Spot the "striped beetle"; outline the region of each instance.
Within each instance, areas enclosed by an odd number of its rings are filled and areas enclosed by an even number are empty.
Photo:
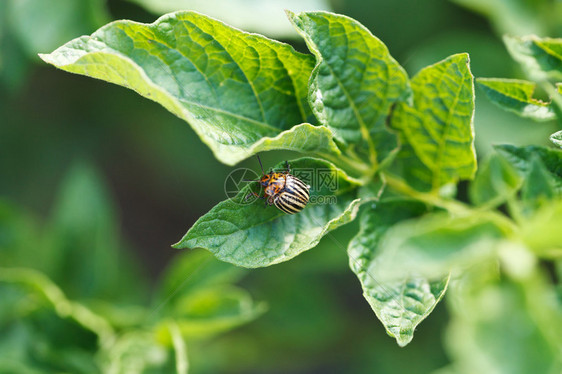
[[[309,200],[309,189],[310,187],[294,176],[290,174],[289,162],[285,161],[286,167],[286,171],[282,173],[270,171],[268,174],[264,173],[262,164],[259,156],[257,156],[262,172],[262,177],[258,181],[264,188],[265,196],[260,196],[252,191],[247,195],[246,199],[252,195],[264,199],[266,205],[274,205],[283,212],[289,214],[294,214],[300,212],[307,204]]]

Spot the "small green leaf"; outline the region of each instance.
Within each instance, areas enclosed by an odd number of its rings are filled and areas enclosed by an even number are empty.
[[[82,374],[99,373],[99,368],[95,360],[95,343],[95,335],[83,329],[70,319],[57,317],[52,309],[38,308],[22,318],[17,319],[1,326],[2,332],[2,338],[0,342],[0,367],[3,373],[34,374],[42,374],[50,372]],[[32,306],[36,300],[31,297],[26,297],[26,302]],[[4,285],[0,285],[0,293],[2,290]],[[37,328],[41,326],[46,328]]]
[[[367,206],[361,218],[361,230],[351,241],[348,248],[349,262],[351,268],[360,280],[364,296],[379,319],[383,324],[388,334],[396,339],[398,344],[403,347],[413,339],[414,330],[419,323],[428,316],[443,296],[446,290],[448,282],[448,276],[441,280],[433,281],[417,276],[404,275],[392,281],[385,281],[377,279],[378,275],[370,270],[378,260],[378,255],[383,249],[381,245],[381,239],[390,226],[403,220],[419,216],[426,211],[426,206],[416,201],[396,200]]]
[[[506,201],[509,197],[513,196],[521,186],[522,178],[506,159],[497,153],[493,153],[480,167],[473,182],[469,185],[469,192],[471,201],[476,205],[487,205],[493,207],[501,204]]]
[[[40,269],[45,265],[47,254],[36,250],[37,238],[40,234],[37,226],[33,219],[20,209],[6,200],[0,199],[0,263],[4,266],[26,266]]]
[[[561,320],[560,307],[556,304],[554,294],[542,280],[534,279],[526,279],[527,285],[511,282],[497,276],[482,285],[482,273],[477,273],[470,283],[477,283],[477,289],[464,281],[465,289],[451,286],[449,292],[452,297],[448,298],[451,321],[446,332],[445,343],[450,356],[463,374],[478,373],[517,374],[546,373],[560,373],[562,366],[560,352]]]
[[[0,283],[6,283],[18,286],[25,287],[29,294],[36,296],[42,305],[47,305],[52,308],[59,318],[64,319],[70,319],[74,321],[83,328],[97,334],[102,345],[106,343],[114,338],[114,332],[112,326],[102,317],[94,313],[82,304],[69,300],[60,288],[46,276],[42,273],[28,268],[0,268]]]
[[[273,149],[294,149],[297,139],[299,148],[306,139],[311,142],[302,150],[308,153],[317,149],[323,152],[333,151],[335,147],[330,139],[331,135],[327,129],[306,125],[291,131],[292,126],[315,120],[307,102],[307,83],[313,67],[313,57],[295,51],[291,46],[254,34],[245,33],[215,20],[194,12],[178,12],[166,15],[149,25],[128,21],[117,21],[104,26],[93,34],[73,40],[50,54],[40,55],[44,60],[64,70],[104,80],[130,88],[142,95],[157,102],[179,117],[189,122],[202,141],[208,145],[220,161],[232,165],[258,151]]]
[[[273,206],[264,207],[262,200],[249,203],[245,202],[251,186],[246,186],[232,199],[221,202],[196,222],[179,243],[175,244],[174,248],[204,248],[210,251],[219,259],[239,266],[252,268],[267,266],[288,260],[315,246],[326,233],[354,219],[358,208],[359,200],[355,197],[358,183],[332,164],[318,159],[304,158],[290,162],[291,169],[301,173],[296,175],[310,185],[310,203],[300,212],[289,216]],[[285,164],[278,164],[277,169],[282,170]]]
[[[235,282],[241,278],[244,274],[244,270],[227,263],[217,260],[211,253],[201,250],[196,250],[183,253],[175,257],[171,264],[165,272],[158,291],[158,298],[157,304],[164,302],[174,302],[175,299],[195,290],[208,287]]]
[[[556,202],[557,198],[561,197],[561,190],[557,190],[556,183],[553,174],[549,172],[538,154],[532,154],[528,163],[528,168],[524,177],[520,195],[520,199],[509,204],[510,212],[522,228],[523,236],[526,237],[536,235],[542,237],[538,240],[531,238],[530,242],[553,242],[550,238],[551,234],[543,231],[552,225],[548,222],[542,223],[541,214],[535,215],[542,207],[549,206],[549,208],[556,206]],[[528,232],[529,227],[533,227],[533,231]],[[550,248],[541,248],[548,250],[552,249],[552,244]],[[557,223],[557,218],[551,218]],[[554,230],[551,226],[550,230]]]
[[[520,223],[521,231],[521,237],[524,243],[540,257],[549,258],[562,258],[562,236],[560,233],[560,222],[562,222],[562,199],[555,199],[546,204],[542,204],[538,209],[522,219]]]
[[[417,189],[437,191],[441,187],[450,183],[455,183],[460,179],[471,179],[476,171],[476,157],[474,147],[473,115],[474,111],[474,91],[473,78],[469,68],[469,59],[467,54],[457,54],[422,70],[411,81],[414,97],[414,107],[398,102],[391,119],[391,126],[399,131],[402,146],[391,166],[392,172],[401,176],[409,184]]]
[[[138,373],[160,372],[164,366],[169,368],[166,372],[174,372],[175,367],[167,365],[171,360],[169,355],[165,346],[158,341],[155,333],[151,331],[136,330],[122,332],[111,344],[103,346],[97,356],[102,368],[100,372],[105,373],[127,373],[134,369]]]
[[[522,117],[529,118],[538,121],[548,121],[556,118],[555,112],[550,104],[539,100],[532,97],[536,87],[536,83],[522,80],[491,78],[480,78],[476,80],[491,101],[506,110],[513,112]]]
[[[534,80],[540,81],[545,79],[562,80],[562,39],[546,38],[540,38],[534,35],[521,37],[507,36],[503,38],[508,50],[514,59],[520,63],[525,69],[530,77]]]
[[[170,316],[177,324],[183,338],[208,338],[253,320],[265,312],[266,308],[265,304],[254,302],[248,292],[240,288],[232,286],[223,286],[199,290],[184,296],[178,300]],[[167,324],[166,319],[157,329],[160,335]]]
[[[558,146],[558,147],[562,148],[562,130],[561,130],[552,134],[550,137],[551,142]]]
[[[84,163],[77,163],[72,167],[61,186],[59,195],[54,206],[47,238],[49,261],[46,272],[71,298],[96,298],[117,299],[121,302],[136,301],[142,296],[141,288],[144,281],[140,268],[133,258],[122,246],[118,233],[118,222],[109,193],[95,169]],[[121,287],[114,287],[117,283]]]
[[[533,155],[530,161],[529,171],[524,181],[521,192],[521,198],[523,202],[531,205],[535,208],[546,203],[557,196],[554,179],[553,175],[546,169],[541,160],[537,155]]]
[[[497,145],[493,147],[510,162],[520,174],[522,177],[526,177],[530,171],[532,158],[536,156],[541,160],[543,165],[553,178],[556,190],[560,192],[562,191],[562,150],[555,149],[538,146],[529,146],[519,147],[511,145]]]
[[[382,160],[397,146],[395,136],[386,129],[385,122],[392,104],[409,93],[408,78],[404,70],[390,55],[386,46],[362,25],[351,18],[326,12],[309,12],[297,13],[287,12],[290,19],[304,38],[310,50],[316,56],[317,64],[313,71],[310,83],[309,100],[314,111],[321,123],[332,129],[337,139],[343,142],[365,148],[370,153],[370,162],[375,163]]]

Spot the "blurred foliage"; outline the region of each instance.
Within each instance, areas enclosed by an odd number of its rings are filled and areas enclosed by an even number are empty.
[[[96,28],[110,21],[110,17],[105,8],[104,0],[51,0],[47,1],[39,0],[5,0],[0,5],[0,40],[3,47],[0,53],[0,83],[14,89],[21,85],[26,73],[29,60],[37,60],[37,54],[43,50],[50,50],[55,48],[64,41],[82,34],[89,33]]]
[[[506,34],[520,36],[534,34],[541,36],[556,36],[562,33],[562,26],[560,22],[562,15],[562,5],[559,1],[553,0],[451,0],[454,2],[476,12],[480,13],[486,17],[499,35]]]
[[[196,252],[176,257],[156,293],[158,297],[150,298],[146,275],[128,252],[124,250],[112,204],[96,173],[88,164],[80,163],[74,166],[64,182],[48,223],[41,229],[34,219],[7,202],[1,201],[0,250],[0,312],[1,344],[10,348],[0,350],[0,366],[18,372],[48,372],[52,370],[82,373],[168,372],[172,370],[182,373],[186,372],[185,339],[191,342],[202,341],[255,318],[264,311],[264,304],[255,304],[246,290],[230,284],[242,275],[239,270],[219,263],[208,254]]]
[[[225,23],[250,32],[256,32],[274,38],[296,38],[297,34],[294,29],[286,20],[283,10],[288,9],[294,11],[317,10],[332,10],[328,0],[231,0],[227,1],[221,0],[128,0],[138,4],[155,14],[163,14],[179,10],[188,10],[192,9],[217,19]]]
[[[210,206],[223,198],[223,179],[231,169],[216,162],[211,153],[182,122],[153,103],[123,89],[35,65],[37,52],[50,52],[52,48],[82,34],[89,34],[108,20],[122,18],[152,21],[155,15],[124,1],[35,1],[7,0],[0,2],[0,191],[0,210],[0,366],[5,372],[32,373],[63,371],[77,373],[137,371],[173,373],[177,368],[176,352],[184,352],[176,337],[182,326],[166,325],[168,318],[199,317],[210,339],[191,338],[187,343],[190,373],[242,372],[253,373],[371,372],[428,373],[452,361],[456,362],[438,373],[474,372],[523,373],[548,372],[548,364],[560,352],[552,349],[561,295],[561,260],[540,260],[547,273],[536,273],[526,252],[501,257],[506,274],[500,275],[497,264],[489,263],[467,281],[450,290],[446,301],[454,316],[441,304],[416,332],[416,339],[404,349],[392,344],[360,294],[360,284],[348,270],[345,249],[337,243],[345,243],[358,231],[355,222],[339,229],[293,261],[257,271],[242,279],[245,271],[217,261],[202,252],[180,255],[165,272],[164,266],[176,252],[168,246]],[[412,73],[453,53],[469,51],[472,71],[478,77],[526,78],[500,41],[502,33],[562,37],[560,2],[550,1],[365,1],[334,1],[333,8],[360,21],[388,45],[393,55]],[[476,143],[480,157],[492,151],[492,143],[547,144],[549,135],[560,128],[555,122],[533,123],[492,105],[479,88],[476,93]],[[475,201],[502,205],[512,197],[522,178],[504,158],[494,153],[480,185],[496,187],[498,194],[484,194],[488,187],[470,193]],[[545,240],[556,241],[561,204],[545,208],[536,198],[527,207],[516,207],[532,213],[521,218],[529,223],[527,237],[535,240],[538,228],[550,224]],[[247,321],[247,292],[268,304],[268,311],[255,322],[224,334],[222,322],[237,325]],[[103,321],[114,340],[101,348],[101,327],[85,326],[75,310]],[[262,155],[263,164],[273,165],[288,155],[280,151]],[[74,159],[93,160],[107,178],[107,187],[89,162],[73,163]],[[216,297],[234,285],[235,299]],[[211,305],[207,320],[198,309],[201,304]],[[509,176],[507,185],[496,185],[497,175]],[[257,169],[255,159],[241,164]],[[539,164],[532,173],[545,176]],[[472,15],[453,2],[478,12]],[[107,189],[115,196],[116,204],[109,201]],[[63,309],[52,304],[54,293]],[[555,282],[557,293],[544,286]],[[238,314],[242,317],[234,324],[230,316]],[[253,303],[256,315],[264,306]],[[159,277],[158,287],[148,285]],[[534,243],[539,252],[545,245]],[[5,273],[6,266],[18,268]],[[57,202],[50,203],[59,190]],[[182,285],[178,293],[169,292]]]

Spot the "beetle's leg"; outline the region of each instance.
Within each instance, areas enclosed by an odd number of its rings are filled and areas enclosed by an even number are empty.
[[[264,196],[259,196],[257,193],[253,192],[249,192],[247,196],[246,194],[245,200],[246,202],[249,198],[249,197],[253,195],[254,196],[261,199],[266,199],[266,200],[268,199]]]
[[[286,174],[290,174],[290,167],[288,162],[286,159],[285,163],[286,169]]]
[[[273,196],[269,196],[266,200],[266,206],[269,205],[273,205],[274,203],[274,198]]]

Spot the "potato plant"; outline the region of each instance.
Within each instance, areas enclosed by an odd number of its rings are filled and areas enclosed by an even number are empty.
[[[474,147],[474,83],[468,53],[455,54],[426,67],[411,78],[390,54],[385,44],[354,19],[327,12],[287,13],[288,19],[305,41],[310,53],[299,53],[286,44],[234,28],[195,12],[173,12],[148,25],[130,21],[111,22],[91,35],[72,40],[41,59],[58,68],[124,86],[156,102],[187,122],[220,162],[230,165],[269,150],[288,150],[303,156],[288,160],[293,170],[322,170],[326,179],[310,178],[311,202],[301,213],[290,215],[259,203],[245,204],[248,193],[258,188],[249,182],[237,195],[216,205],[200,218],[174,247],[181,249],[204,248],[220,260],[245,268],[267,267],[287,261],[312,248],[335,229],[357,219],[361,228],[346,247],[350,269],[357,275],[365,298],[388,333],[402,347],[411,342],[417,325],[430,314],[446,293],[451,318],[448,342],[453,362],[450,372],[556,373],[561,369],[562,330],[560,301],[557,295],[562,239],[557,231],[562,221],[562,151],[552,147],[499,144],[487,160],[478,163]],[[552,103],[533,99],[534,82],[479,78],[479,86],[498,104],[525,117],[537,119],[561,118],[560,89],[554,84],[562,79],[562,40],[505,37],[510,53],[552,97]],[[181,328],[171,330],[173,343],[181,346]],[[560,145],[560,132],[552,135],[553,143]],[[333,181],[338,188],[327,188],[325,180]],[[283,170],[284,159],[272,168]]]

